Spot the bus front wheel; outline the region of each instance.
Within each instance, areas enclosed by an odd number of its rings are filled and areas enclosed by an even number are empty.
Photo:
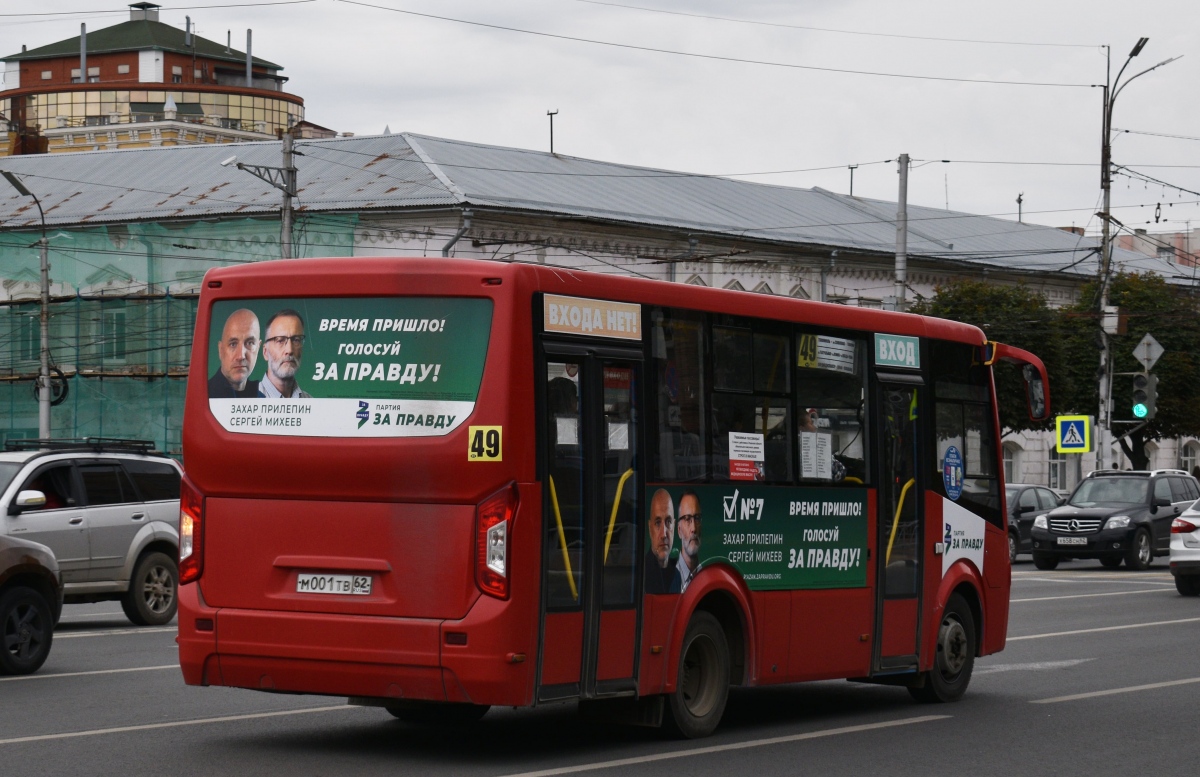
[[[708,736],[714,731],[723,714],[728,696],[730,672],[730,655],[725,633],[718,620],[710,612],[698,611],[693,616],[689,624],[682,644],[675,692],[668,697],[670,713],[669,722],[674,732],[686,738],[696,738]]]
[[[959,700],[965,692],[970,681],[976,649],[975,627],[973,613],[961,595],[955,594],[950,597],[943,614],[937,638],[936,651],[933,668],[924,674],[923,685],[908,689],[915,700],[931,703],[951,702]]]

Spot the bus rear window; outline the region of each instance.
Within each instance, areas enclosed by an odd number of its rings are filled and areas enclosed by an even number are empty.
[[[471,414],[479,392],[487,352],[493,305],[490,299],[461,298],[389,297],[385,298],[319,298],[222,300],[213,304],[210,326],[207,388],[211,413],[226,430],[234,433],[324,437],[414,437],[447,435]]]

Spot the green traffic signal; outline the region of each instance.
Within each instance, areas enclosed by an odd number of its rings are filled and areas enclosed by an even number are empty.
[[[1143,420],[1150,420],[1156,415],[1157,386],[1158,378],[1150,373],[1139,373],[1133,377],[1132,411],[1134,417]]]

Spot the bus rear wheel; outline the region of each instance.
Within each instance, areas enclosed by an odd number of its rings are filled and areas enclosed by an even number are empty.
[[[386,706],[386,710],[394,717],[410,725],[441,728],[452,728],[469,726],[479,721],[489,710],[490,706],[465,703],[418,701],[414,700],[399,702]]]
[[[937,638],[936,653],[933,668],[924,674],[922,686],[909,688],[910,696],[919,701],[929,703],[955,702],[963,696],[970,682],[976,650],[975,624],[971,609],[960,595],[955,594],[950,597],[943,614]]]
[[[682,644],[675,692],[668,697],[670,713],[669,722],[674,732],[685,738],[696,738],[708,736],[715,730],[723,714],[728,696],[730,673],[730,655],[725,633],[718,620],[709,612],[699,611],[692,616]]]

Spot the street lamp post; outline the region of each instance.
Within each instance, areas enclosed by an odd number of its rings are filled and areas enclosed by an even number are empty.
[[[281,215],[281,235],[280,240],[281,258],[288,259],[293,258],[292,232],[293,224],[293,200],[297,195],[297,169],[294,163],[294,155],[303,155],[294,150],[293,137],[290,129],[282,134],[282,149],[283,164],[279,167],[248,164],[238,161],[236,155],[221,162],[221,166],[234,166],[238,169],[249,172],[282,192]]]
[[[1100,313],[1102,322],[1109,302],[1109,294],[1112,250],[1111,241],[1111,140],[1113,107],[1121,91],[1133,80],[1180,58],[1172,57],[1136,74],[1121,82],[1121,77],[1132,59],[1139,55],[1149,40],[1142,36],[1134,46],[1113,82],[1107,81],[1110,68],[1106,66],[1102,123],[1101,183],[1103,195],[1100,285]],[[1110,411],[1110,338],[1102,323],[1099,380],[1099,405],[1097,445],[1097,469],[1108,468],[1109,436],[1111,424]]]
[[[49,335],[48,331],[49,313],[49,284],[48,243],[44,213],[38,198],[24,186],[23,182],[11,172],[3,171],[1,175],[23,196],[31,197],[37,206],[41,222],[41,236],[38,242],[40,249],[40,363],[38,383],[39,438],[45,440],[51,437],[50,410],[51,404],[49,374]]]

